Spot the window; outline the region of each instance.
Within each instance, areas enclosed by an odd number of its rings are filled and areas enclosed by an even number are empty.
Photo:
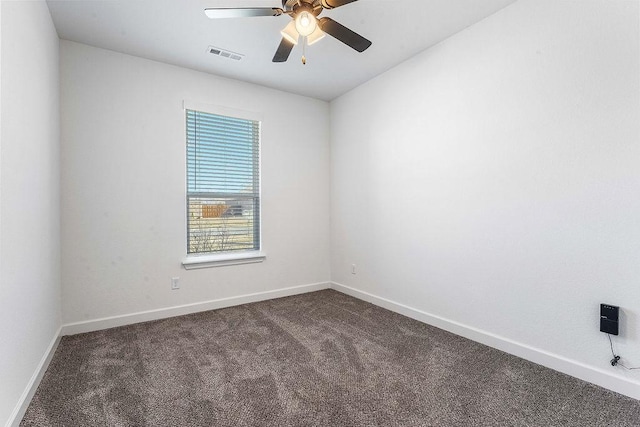
[[[186,108],[187,166],[187,255],[229,254],[260,250],[260,196],[259,167],[260,121],[213,114]],[[189,263],[183,262],[186,268]]]

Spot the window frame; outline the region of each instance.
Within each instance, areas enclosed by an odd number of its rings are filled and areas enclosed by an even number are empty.
[[[186,154],[187,146],[187,110],[197,111],[210,114],[254,121],[263,122],[261,113],[241,110],[215,105],[185,100],[183,104],[183,112],[182,117],[185,154],[184,167],[184,199],[185,203],[184,220],[184,251],[185,255],[182,261],[182,265],[186,270],[194,269],[254,263],[259,263],[264,261],[266,257],[262,235],[263,226],[262,197],[262,126],[260,126],[258,141],[259,146],[258,163],[259,167],[258,176],[258,194],[259,200],[258,205],[259,237],[259,249],[236,251],[205,253],[188,253],[188,209],[187,205],[188,197],[187,166]]]

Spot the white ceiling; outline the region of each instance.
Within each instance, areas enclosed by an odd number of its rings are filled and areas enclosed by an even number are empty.
[[[281,0],[47,0],[55,26],[60,38],[257,84],[324,100],[331,100],[407,59],[503,8],[516,0],[361,0],[323,13],[372,41],[372,46],[361,54],[329,36],[306,49],[307,65],[301,63],[301,44],[295,47],[287,63],[272,63],[272,58],[281,38],[280,31],[290,20],[289,16],[241,18],[210,20],[202,11],[207,7],[281,7]],[[243,59],[239,61],[224,58],[208,53],[209,45],[243,54]]]

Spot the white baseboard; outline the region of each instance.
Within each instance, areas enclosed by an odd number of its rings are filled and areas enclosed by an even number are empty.
[[[5,425],[7,427],[18,427],[42,379],[57,348],[61,338],[61,328],[59,328],[46,350],[35,370],[25,389],[15,407]]]
[[[640,399],[640,383],[570,359],[502,337],[494,334],[435,315],[347,286],[332,281],[331,288],[335,290],[403,315],[497,349],[552,369],[636,399]]]
[[[62,335],[70,335],[101,330],[138,323],[205,311],[229,307],[249,303],[306,293],[331,288],[331,282],[323,282],[298,286],[219,299],[202,302],[158,309],[135,313],[66,324],[62,326]]]

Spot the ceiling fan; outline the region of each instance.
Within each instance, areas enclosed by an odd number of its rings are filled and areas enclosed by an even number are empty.
[[[328,34],[359,52],[363,52],[371,46],[372,42],[328,17],[317,18],[324,9],[333,9],[356,1],[358,0],[282,0],[282,8],[272,7],[236,8],[206,8],[205,13],[210,19],[250,17],[289,15],[293,20],[281,31],[282,39],[273,58],[272,62],[286,62],[293,48],[298,42],[299,38],[303,37],[303,46],[314,44]],[[307,63],[303,52],[302,63]]]

